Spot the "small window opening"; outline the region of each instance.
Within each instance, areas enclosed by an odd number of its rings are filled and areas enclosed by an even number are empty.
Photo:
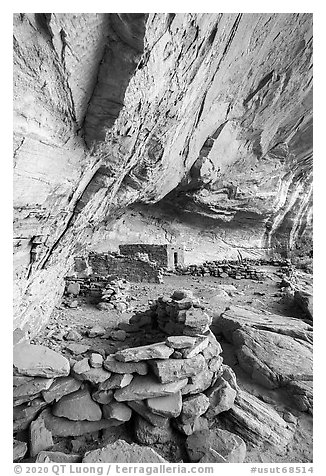
[[[174,266],[177,267],[178,265],[178,253],[176,252],[174,252]]]

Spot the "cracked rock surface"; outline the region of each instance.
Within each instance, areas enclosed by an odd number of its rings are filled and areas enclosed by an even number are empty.
[[[23,13],[14,15],[14,182],[15,319],[16,340],[37,333],[50,314],[63,292],[63,278],[71,266],[73,256],[86,247],[104,249],[109,241],[113,248],[124,235],[126,242],[148,241],[149,233],[155,243],[189,243],[189,256],[200,261],[211,258],[263,255],[271,249],[289,249],[311,227],[312,155],[312,14],[224,14],[141,14]]]

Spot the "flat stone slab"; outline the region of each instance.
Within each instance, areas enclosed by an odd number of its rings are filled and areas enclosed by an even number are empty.
[[[206,361],[202,355],[198,355],[193,358],[185,359],[178,359],[156,360],[151,361],[150,364],[154,373],[157,377],[161,383],[166,383],[171,382],[196,375],[204,370],[206,366]]]
[[[166,417],[160,416],[151,412],[147,405],[146,405],[144,400],[137,400],[133,401],[129,401],[127,402],[128,406],[138,414],[154,426],[159,427],[166,427],[169,423],[169,419]]]
[[[95,384],[99,384],[104,382],[108,380],[111,376],[111,372],[110,372],[106,370],[101,367],[97,368],[91,368],[85,372],[76,373],[76,365],[73,369],[75,377],[80,379],[84,381],[87,381],[95,385]]]
[[[52,403],[53,401],[57,401],[65,395],[69,394],[78,390],[81,386],[81,382],[77,380],[70,376],[66,377],[61,377],[56,379],[48,390],[42,391],[42,395],[44,399],[47,403]]]
[[[166,340],[166,345],[175,349],[181,349],[192,348],[196,343],[196,337],[186,336],[169,336]]]
[[[43,411],[38,418],[30,424],[29,433],[29,452],[31,457],[36,456],[40,451],[49,449],[54,444],[52,436],[52,432],[46,427]]]
[[[168,462],[158,454],[153,449],[135,444],[130,444],[123,440],[119,440],[112,444],[109,444],[103,448],[86,453],[82,461],[84,463],[162,463]]]
[[[129,385],[121,389],[115,390],[114,396],[117,401],[122,401],[145,400],[143,399],[172,395],[179,391],[186,385],[188,380],[184,379],[174,382],[164,384],[157,382],[154,377],[148,375],[146,376],[135,376]]]
[[[53,406],[52,411],[55,416],[67,418],[67,419],[76,421],[83,420],[93,421],[97,421],[101,420],[102,416],[101,408],[91,397],[88,389],[81,389],[83,390],[78,390],[63,397]]]
[[[15,374],[50,378],[55,377],[68,376],[70,372],[70,365],[68,360],[62,355],[42,345],[20,344],[14,347],[13,356],[13,363]]]
[[[169,347],[163,342],[149,345],[131,348],[126,349],[116,352],[114,356],[117,360],[124,362],[137,362],[145,360],[156,359],[168,359],[171,354],[173,353],[173,349]]]
[[[102,390],[109,390],[123,388],[130,384],[133,378],[133,374],[111,374],[110,378],[109,378],[105,381],[99,385],[99,389]]]
[[[227,340],[232,341],[232,333],[237,329],[242,329],[247,326],[254,329],[268,331],[300,339],[312,343],[313,337],[313,329],[311,325],[306,323],[300,319],[270,313],[266,314],[263,313],[251,308],[248,309],[240,306],[231,306],[219,316],[214,318],[214,333],[222,333]]]
[[[233,332],[232,337],[233,342],[236,348],[236,354],[241,368],[249,374],[253,380],[268,388],[274,388],[285,386],[290,380],[312,380],[313,376],[313,359],[312,344],[290,336],[269,331],[252,329],[247,327]]]
[[[69,343],[71,344],[67,344],[65,348],[72,352],[73,354],[77,355],[86,353],[91,347],[91,346],[85,344],[75,343]]]
[[[207,368],[201,372],[194,376],[190,377],[186,386],[181,389],[182,395],[193,395],[202,392],[211,386],[212,381],[214,376],[214,372],[213,372]]]
[[[47,402],[46,402],[41,398],[37,398],[32,401],[15,407],[13,409],[13,431],[18,432],[27,429],[29,425],[41,411],[43,409],[47,406]]]
[[[49,410],[45,409],[42,413],[44,416],[45,425],[51,432],[54,438],[55,437],[80,436],[89,433],[121,425],[123,422],[112,419],[103,419],[96,421],[73,421],[66,418],[59,417],[52,415]]]
[[[182,407],[182,396],[180,391],[179,391],[173,395],[163,397],[151,398],[147,399],[147,405],[152,412],[159,415],[167,417],[176,417],[180,415]]]
[[[130,407],[123,403],[119,402],[112,402],[106,405],[103,405],[102,409],[103,415],[104,418],[113,419],[120,421],[125,422],[130,420],[132,415],[132,411]]]
[[[256,446],[267,444],[272,445],[278,448],[286,446],[291,440],[293,436],[293,430],[289,429],[287,422],[274,410],[272,406],[267,404],[242,389],[237,395],[234,406],[228,412],[221,414],[219,418],[223,418],[223,422],[227,423],[230,429],[234,430],[246,440]]]
[[[42,378],[38,377],[33,379],[30,381],[13,389],[13,397],[15,401],[23,397],[27,397],[31,395],[35,395],[43,390],[47,390],[52,384],[54,380],[53,378],[50,379],[46,378]]]
[[[146,375],[148,372],[148,364],[145,362],[121,362],[117,360],[111,355],[106,358],[103,364],[104,368],[114,373],[125,374],[131,374],[136,373],[140,375]]]

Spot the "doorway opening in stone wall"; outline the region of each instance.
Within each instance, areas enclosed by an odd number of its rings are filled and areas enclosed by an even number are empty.
[[[313,326],[312,289],[312,13],[23,13],[14,15],[14,159],[14,284],[13,459],[22,463],[72,462],[83,463],[299,463],[309,469],[312,458],[312,348]]]

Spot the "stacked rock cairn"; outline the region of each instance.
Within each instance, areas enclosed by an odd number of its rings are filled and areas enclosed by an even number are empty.
[[[101,299],[97,307],[101,310],[110,310],[115,309],[121,312],[123,312],[127,310],[129,306],[130,297],[129,293],[130,289],[130,283],[124,279],[111,280],[102,291]]]
[[[52,446],[54,437],[69,437],[120,425],[131,420],[130,426],[138,443],[149,445],[170,441],[174,433],[184,438],[189,462],[243,462],[247,448],[240,437],[222,429],[210,430],[216,416],[231,409],[238,392],[235,376],[231,368],[224,364],[221,356],[222,348],[210,330],[211,318],[197,299],[188,289],[173,292],[172,297],[159,297],[145,313],[133,315],[129,322],[132,327],[146,323],[147,345],[128,347],[127,340],[122,344],[122,348],[104,359],[102,355],[95,353],[78,361],[69,361],[62,355],[41,345],[21,344],[14,349],[14,432],[18,432],[29,427],[30,437],[28,444],[15,441],[16,446],[20,444],[20,459],[27,453],[31,458]]]

